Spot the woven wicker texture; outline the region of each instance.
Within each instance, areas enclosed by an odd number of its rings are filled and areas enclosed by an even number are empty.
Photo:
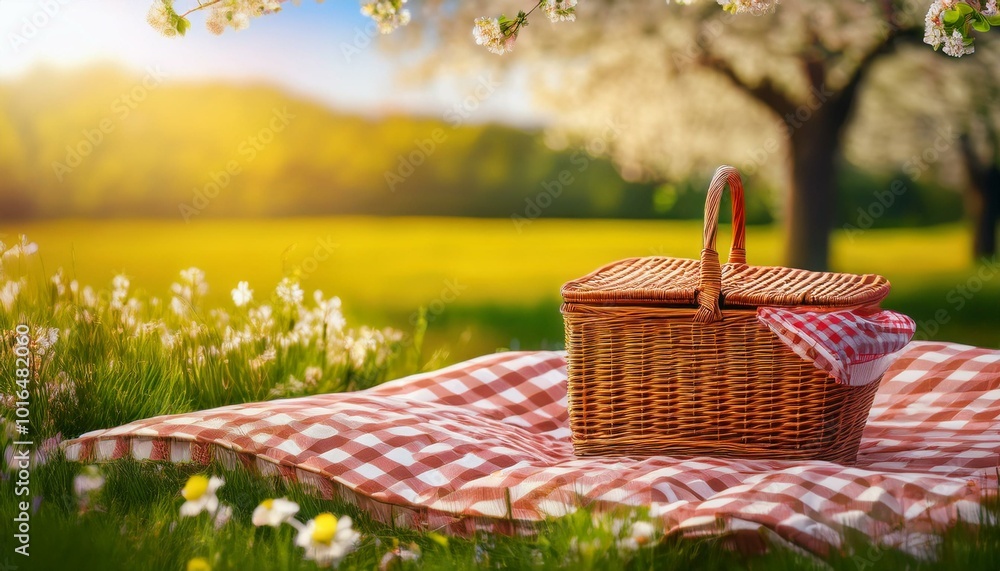
[[[889,282],[880,276],[823,273],[777,267],[746,266],[743,188],[736,169],[724,166],[717,171],[708,191],[701,261],[661,257],[637,258],[617,262],[563,286],[563,311],[566,333],[569,410],[574,449],[579,455],[708,455],[752,458],[819,459],[852,464],[878,382],[864,387],[841,386],[809,362],[796,355],[756,319],[756,310],[732,307],[799,306],[842,308],[876,306],[889,292]],[[715,243],[720,198],[727,184],[733,195],[734,236],[729,263],[720,265]]]
[[[708,455],[726,457],[826,460],[853,464],[878,382],[860,388],[837,384],[823,371],[797,356],[756,319],[755,310],[728,311],[723,321],[707,324],[693,322],[694,310],[659,308],[608,308],[566,304],[568,397],[571,431],[577,455]]]

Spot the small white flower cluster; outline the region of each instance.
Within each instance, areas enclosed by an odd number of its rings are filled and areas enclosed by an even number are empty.
[[[172,311],[179,317],[184,317],[197,307],[199,300],[208,292],[208,285],[205,281],[205,273],[196,267],[192,267],[180,272],[181,281],[171,284],[171,290],[173,294],[170,305]]]
[[[780,0],[717,0],[720,5],[726,10],[733,13],[738,14],[748,13],[754,15],[761,15],[767,13],[773,12]]]
[[[253,299],[253,291],[249,286],[248,281],[240,281],[237,286],[237,287],[232,290],[231,294],[234,304],[238,307],[242,307],[250,303]]]
[[[304,298],[304,293],[297,281],[290,279],[292,278],[284,277],[276,288],[275,293],[279,300],[283,302],[286,306],[300,306]]]
[[[971,42],[966,40],[962,33],[957,29],[948,34],[945,28],[944,12],[953,9],[958,4],[958,0],[935,0],[931,5],[925,17],[925,28],[924,43],[930,45],[935,49],[941,48],[945,54],[955,57],[959,57],[974,53],[974,47]],[[996,4],[994,0],[994,9]]]
[[[212,33],[217,35],[222,34],[227,26],[236,30],[242,30],[249,27],[249,19],[280,11],[280,3],[276,0],[224,0],[212,6],[210,15],[206,18],[206,27]]]
[[[498,55],[502,55],[513,50],[513,46],[516,39],[516,33],[505,35],[497,18],[491,18],[481,17],[476,19],[473,31],[473,35],[477,44],[483,46],[490,52]]]
[[[216,35],[222,34],[228,28],[242,30],[248,28],[251,18],[280,11],[280,0],[217,0],[213,2],[201,3],[190,11],[205,9],[210,10],[205,22],[207,30]],[[155,0],[147,14],[147,22],[164,36],[173,37],[184,34],[189,24],[184,14],[179,14],[175,11],[172,0]]]
[[[392,32],[396,29],[409,23],[411,18],[409,10],[402,7],[408,0],[373,0],[363,4],[361,8],[362,14],[371,17],[376,23],[381,34],[387,34]]]
[[[147,21],[149,25],[166,37],[173,37],[178,35],[176,21],[177,15],[173,8],[173,4],[172,0],[155,0],[151,6],[147,13]]]
[[[14,259],[23,259],[33,256],[38,250],[38,244],[30,242],[24,234],[18,236],[18,242],[8,247],[0,240],[0,285],[0,306],[6,311],[12,310],[23,288],[27,285],[27,281],[23,278],[15,280],[5,278],[4,269],[4,263]]]
[[[577,0],[542,0],[541,7],[550,21],[554,23],[564,21],[575,21],[575,9],[577,4]]]

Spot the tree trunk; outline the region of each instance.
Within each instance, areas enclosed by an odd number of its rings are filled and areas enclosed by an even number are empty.
[[[979,180],[973,180],[971,186],[976,195],[979,207],[975,217],[974,253],[977,260],[984,256],[992,258],[997,254],[997,224],[1000,219],[1000,166],[991,165]]]
[[[798,117],[806,117],[805,111],[796,117],[795,122],[789,121],[791,127],[799,126],[791,133],[790,142],[791,173],[786,214],[786,263],[790,267],[821,271],[828,269],[830,233],[833,225],[836,207],[836,164],[841,130],[846,120],[845,114],[833,112],[826,107],[821,107],[807,118],[799,122]]]

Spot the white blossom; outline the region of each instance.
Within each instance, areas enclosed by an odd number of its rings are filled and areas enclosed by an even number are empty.
[[[177,31],[171,20],[172,6],[172,0],[155,0],[147,13],[147,23],[156,30],[167,37],[173,37],[177,35]]]
[[[757,15],[773,12],[780,0],[717,0],[720,5],[725,9],[736,14],[740,14],[747,13]]]
[[[966,40],[960,31],[956,29],[952,34],[944,39],[942,50],[945,54],[955,57],[960,57],[974,53],[974,46],[966,44]]]
[[[546,15],[551,22],[570,21],[575,21],[575,8],[577,4],[577,0],[543,0],[541,6]]]
[[[473,33],[476,43],[483,46],[490,52],[498,55],[502,55],[513,50],[514,42],[516,38],[516,33],[512,33],[505,35],[497,18],[489,18],[481,17],[476,19]]]
[[[378,0],[364,3],[361,8],[362,14],[371,17],[376,23],[380,32],[384,34],[390,33],[396,29],[409,23],[411,18],[409,10],[401,8],[408,0]]]

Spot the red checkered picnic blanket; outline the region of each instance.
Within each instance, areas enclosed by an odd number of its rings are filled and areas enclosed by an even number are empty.
[[[141,459],[206,462],[214,458],[228,465],[245,465],[313,487],[324,496],[346,498],[384,522],[465,533],[478,529],[528,532],[534,521],[589,506],[648,505],[670,533],[689,535],[730,533],[739,538],[769,536],[822,553],[840,544],[844,527],[855,528],[884,543],[918,550],[934,532],[957,519],[978,521],[981,496],[996,490],[1000,448],[1000,352],[960,345],[924,342],[911,344],[886,374],[874,403],[857,465],[849,467],[825,462],[758,461],[708,458],[575,458],[569,438],[564,355],[556,352],[505,353],[485,356],[435,372],[408,377],[366,391],[254,403],[138,421],[120,427],[92,432],[68,443],[67,457],[81,461],[104,461],[130,456]]]

